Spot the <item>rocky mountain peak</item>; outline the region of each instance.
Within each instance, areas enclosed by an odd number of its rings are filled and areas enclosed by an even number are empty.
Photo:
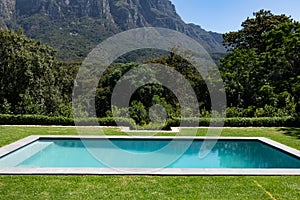
[[[6,27],[6,23],[5,22],[12,19],[12,17],[15,12],[15,2],[16,4],[15,0],[1,0],[0,3],[0,27]]]
[[[1,0],[0,5],[0,26],[6,28],[6,27],[14,29],[23,28],[26,35],[33,38],[41,40],[48,43],[58,49],[60,53],[60,57],[69,57],[66,59],[76,59],[84,56],[96,45],[104,39],[118,32],[140,27],[161,27],[176,30],[186,34],[199,42],[210,52],[225,52],[225,50],[220,42],[221,35],[216,34],[212,34],[204,30],[199,26],[184,23],[180,17],[176,12],[175,7],[170,0]]]

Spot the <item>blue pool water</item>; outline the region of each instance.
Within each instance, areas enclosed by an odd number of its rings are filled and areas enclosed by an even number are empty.
[[[108,140],[96,139],[91,140],[69,139],[40,139],[18,150],[0,158],[0,167],[30,167],[53,168],[104,168],[108,167],[119,168],[159,168],[163,167],[168,168],[300,168],[300,159],[257,140],[219,140],[210,152],[204,157],[200,156],[199,152],[204,140],[195,140],[185,150],[185,140],[173,140],[170,146],[171,140],[163,139],[112,139]],[[166,151],[160,151],[166,146],[168,147]]]

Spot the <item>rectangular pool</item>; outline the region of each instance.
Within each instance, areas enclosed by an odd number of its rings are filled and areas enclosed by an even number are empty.
[[[150,174],[173,175],[300,175],[300,155],[299,151],[265,138],[234,138],[223,137],[219,138],[195,137],[98,137],[72,136],[31,136],[4,147],[0,148],[0,174]]]

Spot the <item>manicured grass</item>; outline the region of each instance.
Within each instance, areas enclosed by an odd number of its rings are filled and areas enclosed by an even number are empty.
[[[158,176],[0,176],[0,199],[102,199],[297,199],[300,195],[300,176],[271,176],[267,177],[261,176],[221,176],[217,177],[211,176],[166,176],[162,177]],[[299,137],[300,129],[268,128],[232,128],[223,130],[222,136],[244,136],[267,137],[274,140],[295,148],[300,150],[300,141]],[[76,129],[67,127],[20,127],[2,126],[0,129],[0,147],[7,144],[30,135],[77,135]],[[105,133],[110,135],[123,134],[116,129],[106,129]],[[199,129],[196,135],[206,135],[206,129]],[[190,130],[183,130],[179,135],[189,135]],[[174,135],[174,133],[161,133],[157,135]]]
[[[180,177],[132,176],[0,176],[0,199],[19,199],[29,199],[31,200],[38,199],[135,199],[210,199],[214,200],[221,199],[227,200],[232,199],[250,200],[257,199],[281,199],[293,200],[299,198],[299,187],[300,177]]]
[[[78,135],[78,133],[75,127],[61,127],[41,126],[27,126],[29,127],[21,126],[0,126],[0,146],[2,146],[6,145],[23,138],[32,135]],[[119,129],[115,129],[111,128],[110,129],[106,129],[102,130],[104,131],[106,135],[125,135],[125,133],[120,132]]]

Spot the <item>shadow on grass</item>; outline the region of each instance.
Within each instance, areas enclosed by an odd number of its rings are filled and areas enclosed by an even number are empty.
[[[300,128],[296,128],[291,127],[287,128],[280,128],[280,131],[283,131],[285,135],[294,137],[298,139],[300,139]]]

